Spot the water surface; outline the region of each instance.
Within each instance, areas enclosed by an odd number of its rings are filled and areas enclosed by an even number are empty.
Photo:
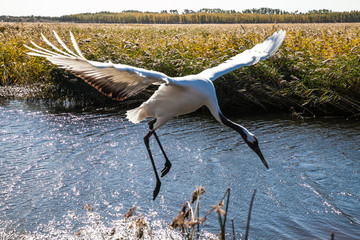
[[[189,199],[196,186],[204,186],[206,191],[201,200],[201,216],[220,200],[227,188],[231,188],[231,194],[228,219],[233,218],[237,239],[243,238],[251,194],[257,189],[252,215],[250,235],[251,239],[329,239],[332,231],[337,239],[360,239],[360,123],[339,119],[330,119],[299,121],[280,116],[259,116],[255,118],[232,119],[248,128],[258,137],[262,151],[270,167],[266,169],[256,155],[250,150],[237,133],[215,121],[211,116],[193,116],[174,119],[159,130],[158,134],[173,165],[170,172],[162,180],[162,188],[156,201],[152,201],[152,192],[155,186],[155,177],[142,139],[147,132],[147,124],[131,124],[125,119],[123,110],[69,111],[59,112],[47,107],[29,104],[23,101],[8,101],[0,104],[0,236],[5,239],[21,236],[38,239],[57,238],[76,238],[75,234],[82,229],[94,230],[94,240],[100,230],[116,228],[129,208],[136,204],[138,213],[144,215],[151,224],[155,238],[177,237],[168,231],[167,226],[178,213],[183,203]],[[207,232],[216,234],[219,230],[217,216],[213,213],[202,228]],[[153,139],[151,144],[158,170],[162,169],[164,160],[156,143]],[[91,214],[82,207],[90,203],[95,210]],[[228,221],[228,234],[232,230]]]

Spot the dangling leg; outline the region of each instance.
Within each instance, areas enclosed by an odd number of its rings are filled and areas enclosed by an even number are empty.
[[[156,179],[156,187],[153,193],[153,200],[155,200],[160,190],[161,184],[161,182],[157,172],[153,157],[152,156],[152,155],[149,144],[149,139],[154,132],[152,131],[154,130],[150,130],[146,136],[144,138],[144,142],[148,151],[149,156],[152,164]]]
[[[156,121],[156,120],[157,119],[153,120],[148,123],[149,125],[149,127],[153,134],[166,160],[164,169],[161,170],[162,174],[161,177],[164,177],[169,171],[172,165],[167,156],[164,150],[156,133],[154,129],[153,131],[153,126]]]

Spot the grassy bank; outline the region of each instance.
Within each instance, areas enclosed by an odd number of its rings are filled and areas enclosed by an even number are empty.
[[[297,115],[315,116],[330,115],[356,115],[360,113],[360,24],[292,24],[270,25],[122,25],[86,24],[0,23],[0,65],[1,85],[35,85],[42,93],[36,96],[39,98],[76,101],[79,105],[106,104],[115,103],[99,94],[86,84],[52,65],[44,59],[27,56],[24,44],[31,45],[31,40],[44,47],[39,33],[46,35],[52,41],[56,41],[51,31],[55,29],[67,44],[69,39],[68,30],[72,31],[77,39],[84,54],[89,60],[105,61],[110,60],[115,63],[123,63],[163,72],[171,76],[180,76],[197,73],[209,67],[214,66],[262,41],[276,30],[283,29],[287,30],[287,36],[279,52],[269,59],[256,65],[238,70],[221,77],[215,83],[220,104],[225,112],[239,113],[270,112],[292,112]],[[148,97],[153,89],[127,101],[135,104]]]

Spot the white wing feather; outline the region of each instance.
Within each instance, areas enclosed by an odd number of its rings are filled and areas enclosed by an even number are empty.
[[[31,51],[27,54],[35,56],[44,57],[52,63],[57,65],[67,70],[77,76],[81,78],[88,83],[104,94],[116,100],[123,100],[140,92],[150,85],[153,84],[161,84],[165,83],[170,84],[176,84],[175,80],[160,72],[138,68],[122,64],[105,63],[87,60],[83,55],[72,33],[70,31],[70,35],[73,46],[77,54],[72,51],[61,39],[56,32],[53,33],[59,43],[66,51],[66,52],[58,48],[42,35],[45,42],[58,53],[49,50],[39,46],[32,42],[34,48],[24,45]]]
[[[70,37],[76,53],[73,52],[61,39],[54,30],[55,38],[65,51],[58,48],[42,35],[43,40],[56,52],[43,48],[32,42],[34,48],[24,45],[31,50],[28,54],[33,56],[44,57],[51,62],[69,71],[75,75],[81,78],[88,83],[104,94],[116,100],[123,100],[140,92],[152,84],[161,84],[165,83],[171,85],[182,85],[182,80],[201,79],[208,79],[212,81],[229,72],[242,67],[252,65],[267,58],[277,51],[285,37],[285,31],[280,30],[261,43],[246,51],[231,58],[225,62],[215,67],[205,70],[197,75],[187,76],[179,78],[171,78],[160,72],[153,71],[122,64],[105,63],[87,60],[82,54],[73,34],[70,31]]]
[[[245,51],[231,58],[225,62],[215,67],[207,69],[202,72],[198,74],[199,77],[211,80],[213,81],[223,75],[234,70],[245,66],[249,66],[254,64],[267,58],[276,52],[279,48],[283,41],[285,37],[286,32],[283,30],[279,30],[281,31],[276,32],[268,38],[263,42],[256,45],[251,49]]]

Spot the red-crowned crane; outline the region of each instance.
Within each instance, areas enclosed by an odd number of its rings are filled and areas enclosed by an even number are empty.
[[[72,33],[70,32],[71,40],[76,53],[67,47],[54,30],[55,37],[64,50],[62,50],[55,46],[42,34],[42,39],[53,49],[51,51],[32,42],[34,47],[25,46],[32,51],[27,54],[35,56],[44,57],[51,62],[79,77],[102,93],[116,100],[120,101],[137,94],[152,84],[161,85],[151,97],[137,108],[127,111],[127,118],[134,123],[138,123],[147,118],[153,118],[149,123],[149,131],[144,138],[145,143],[156,178],[156,187],[152,195],[154,201],[160,190],[161,183],[149,145],[149,139],[153,134],[165,158],[165,165],[161,177],[165,176],[171,168],[171,164],[165,152],[155,131],[171,119],[175,117],[193,112],[205,105],[217,121],[237,131],[250,148],[256,153],[267,169],[268,165],[260,150],[257,137],[242,126],[233,122],[225,117],[220,110],[214,86],[212,82],[221,76],[236,69],[254,64],[269,57],[277,51],[285,38],[286,31],[280,30],[268,38],[263,42],[256,45],[251,49],[245,51],[231,58],[218,66],[207,69],[198,74],[179,77],[169,77],[163,73],[122,64],[105,63],[87,60],[81,52]]]

